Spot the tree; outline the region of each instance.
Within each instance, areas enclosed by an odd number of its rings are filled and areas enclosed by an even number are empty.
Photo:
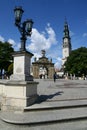
[[[11,63],[8,67],[8,75],[11,75],[13,72],[13,63]]]
[[[11,44],[7,42],[3,42],[5,43],[0,42],[0,69],[2,72],[3,68],[6,72],[8,70],[8,66],[11,64],[12,60],[12,52],[14,52],[14,49],[13,49]]]
[[[72,51],[70,55],[67,59],[67,60],[64,65],[65,67],[64,66],[64,71],[69,73],[70,74],[74,74],[78,76],[82,76],[82,75],[86,76],[87,74],[87,48],[86,47],[82,47],[80,48],[79,48],[75,50]]]

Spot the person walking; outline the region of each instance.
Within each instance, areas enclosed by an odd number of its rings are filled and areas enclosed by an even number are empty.
[[[56,81],[56,71],[53,76],[54,80],[55,83]]]

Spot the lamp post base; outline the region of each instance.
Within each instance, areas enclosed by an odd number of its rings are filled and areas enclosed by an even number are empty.
[[[19,52],[15,52],[13,55],[14,59],[14,62],[13,75],[11,75],[10,80],[4,83],[2,87],[3,87],[3,92],[2,96],[1,109],[3,111],[10,111],[14,110],[15,111],[20,110],[18,111],[23,110],[24,110],[24,108],[28,106],[34,104],[37,99],[38,95],[37,94],[37,86],[38,82],[34,82],[33,80],[33,76],[30,75],[30,60],[33,55],[32,53],[25,51],[20,52],[19,50]]]
[[[23,111],[25,107],[27,107],[31,105],[36,101],[38,96],[37,93],[37,86],[38,82],[30,81],[19,81],[21,82],[17,81],[12,81],[10,80],[6,82],[5,81],[3,95],[2,95],[1,110],[4,111]]]

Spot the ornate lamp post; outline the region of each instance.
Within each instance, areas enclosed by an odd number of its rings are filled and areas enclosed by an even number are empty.
[[[1,109],[5,111],[10,110],[20,110],[24,111],[24,108],[36,102],[38,96],[37,93],[37,85],[38,83],[33,80],[33,77],[30,72],[31,60],[31,56],[32,58],[33,54],[27,51],[26,52],[25,45],[27,37],[27,36],[31,36],[33,21],[31,20],[27,20],[22,23],[21,22],[22,15],[24,11],[23,11],[21,7],[17,7],[14,9],[15,15],[15,24],[18,28],[21,34],[21,46],[20,51],[17,51],[13,53],[13,73],[10,77],[10,80],[6,81],[4,85],[4,82],[2,83],[4,86],[4,90],[2,96],[3,99],[1,103]],[[6,96],[3,95],[5,92]],[[9,103],[8,101],[9,99]],[[9,98],[10,97],[12,98]]]
[[[28,81],[33,80],[33,76],[30,74],[31,58],[33,55],[33,54],[27,51],[26,52],[26,48],[25,44],[27,39],[27,36],[31,36],[33,23],[32,19],[28,19],[23,22],[21,22],[23,12],[24,12],[21,6],[19,7],[15,7],[14,11],[15,17],[15,24],[18,28],[19,31],[21,35],[21,44],[20,51],[14,52],[13,57],[14,57],[14,61],[13,74],[11,77],[12,80],[23,80]]]
[[[22,15],[24,11],[23,11],[22,7],[15,7],[14,11],[15,15],[15,24],[18,28],[20,32],[21,36],[20,40],[21,38],[21,46],[20,51],[26,51],[25,45],[27,38],[27,36],[31,36],[33,23],[32,19],[28,19],[26,20],[22,23],[21,24]]]

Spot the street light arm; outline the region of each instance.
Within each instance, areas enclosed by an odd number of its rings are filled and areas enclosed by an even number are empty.
[[[18,28],[19,31],[21,35],[21,39],[20,37],[21,41],[21,46],[20,50],[23,51],[25,51],[26,50],[25,45],[27,38],[27,36],[31,36],[32,32],[32,27],[33,23],[32,19],[28,19],[22,23],[21,22],[21,18],[24,11],[23,12],[22,7],[17,7],[14,9],[15,15],[15,24]]]
[[[22,23],[20,24],[16,24],[16,26],[17,26],[20,33],[22,35],[23,30]]]

